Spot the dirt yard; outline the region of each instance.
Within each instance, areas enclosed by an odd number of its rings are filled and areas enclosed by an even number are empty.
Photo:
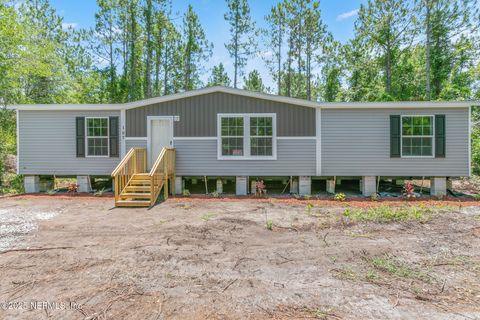
[[[0,199],[0,310],[0,319],[268,319],[480,319],[480,208],[468,203],[413,204],[419,209],[409,211],[409,218],[397,222],[363,219],[356,206],[382,206],[385,215],[385,205],[377,203],[344,203],[273,200],[172,199],[149,210],[113,208],[113,200],[109,198],[14,197]],[[389,202],[388,206],[402,205]]]

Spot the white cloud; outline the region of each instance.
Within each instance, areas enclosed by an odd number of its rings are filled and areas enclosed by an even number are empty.
[[[78,23],[73,23],[75,22],[69,23],[65,22],[63,23],[62,24],[62,29],[66,30],[71,28],[72,29],[76,29],[74,28],[78,27]]]
[[[348,19],[357,15],[359,11],[359,9],[355,9],[347,12],[345,12],[337,16],[336,20],[338,21],[342,21],[346,19]]]

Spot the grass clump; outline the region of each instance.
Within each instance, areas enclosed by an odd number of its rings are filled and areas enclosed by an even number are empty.
[[[345,201],[346,199],[346,195],[343,193],[336,193],[334,196],[334,200],[337,201]]]
[[[376,207],[366,208],[345,208],[343,215],[347,218],[356,221],[390,222],[414,220],[420,221],[424,221],[428,220],[433,212],[432,210],[426,206],[406,206],[394,207],[386,205],[381,205]]]
[[[398,277],[402,278],[417,279],[426,282],[431,282],[432,278],[429,274],[427,270],[423,270],[405,261],[401,260],[394,256],[389,254],[384,254],[386,255],[373,257],[368,259],[368,261],[373,268],[379,271]]]
[[[266,222],[266,229],[271,231],[273,228],[273,220],[269,219],[267,219]]]
[[[202,215],[201,218],[202,220],[206,222],[210,220],[215,217],[215,214],[213,213],[206,213]]]

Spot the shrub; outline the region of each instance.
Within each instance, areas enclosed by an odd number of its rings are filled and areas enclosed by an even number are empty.
[[[18,175],[13,173],[5,173],[3,176],[2,185],[0,185],[0,194],[4,193],[5,194],[17,194],[24,193],[24,179],[22,175]]]
[[[415,196],[414,191],[415,193],[415,190],[414,185],[410,182],[406,182],[403,188],[403,195],[407,198],[414,198]]]
[[[381,198],[380,197],[378,193],[372,193],[370,197],[371,200],[373,201],[377,201]]]
[[[182,195],[185,196],[190,196],[190,191],[188,189],[184,189],[182,192]]]
[[[263,180],[259,180],[261,181],[256,181],[255,186],[256,190],[256,194],[255,195],[259,197],[264,196],[266,193],[266,186]]]
[[[211,193],[211,196],[214,198],[219,198],[220,197],[220,193],[216,191],[215,191]]]
[[[346,195],[343,193],[336,193],[334,196],[334,200],[339,201],[345,201],[346,199]]]
[[[76,194],[78,191],[78,185],[76,183],[72,183],[68,185],[68,193],[72,194]]]

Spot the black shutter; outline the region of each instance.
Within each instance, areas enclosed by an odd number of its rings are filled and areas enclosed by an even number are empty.
[[[76,157],[85,157],[85,117],[76,117]]]
[[[390,115],[390,157],[401,157],[400,148],[401,143],[400,142],[401,136],[400,132],[401,128],[400,121],[400,115]]]
[[[445,115],[435,115],[435,156],[436,158],[440,158],[445,157],[446,151],[446,142],[445,138],[446,132],[446,128]]]
[[[119,117],[110,117],[109,120],[109,136],[110,142],[109,140],[110,150],[110,157],[119,157]]]

